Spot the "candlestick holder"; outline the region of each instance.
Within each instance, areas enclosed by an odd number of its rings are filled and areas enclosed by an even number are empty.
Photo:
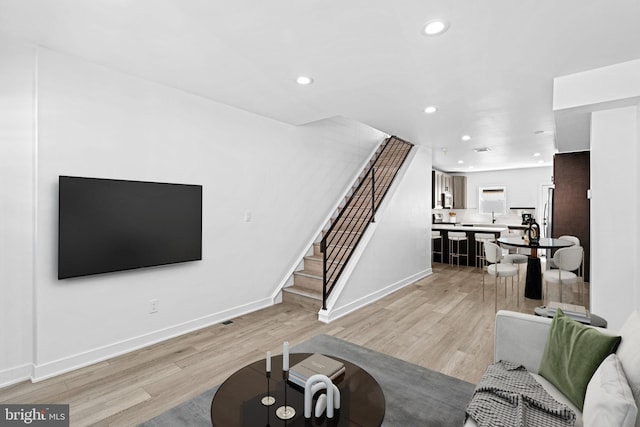
[[[290,419],[294,417],[296,413],[295,409],[292,407],[287,405],[287,382],[289,374],[288,370],[284,371],[283,369],[284,389],[284,406],[279,407],[276,411],[276,415],[281,419],[286,420]]]
[[[270,395],[270,380],[271,372],[266,372],[267,384],[267,395],[265,396],[261,399],[261,403],[266,406],[270,406],[274,404],[275,404],[275,399],[274,397]]]

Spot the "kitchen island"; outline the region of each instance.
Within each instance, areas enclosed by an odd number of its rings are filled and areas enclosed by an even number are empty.
[[[469,256],[464,265],[475,266],[476,249],[475,238],[476,233],[489,234],[493,234],[497,238],[504,233],[509,231],[509,225],[477,224],[463,224],[441,223],[432,223],[432,230],[441,232],[442,238],[442,263],[449,263],[449,247],[448,232],[465,232],[467,237],[467,243],[469,246]],[[463,255],[460,260],[466,260]]]

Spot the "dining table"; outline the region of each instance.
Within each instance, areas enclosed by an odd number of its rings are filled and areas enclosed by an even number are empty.
[[[554,238],[541,238],[536,242],[524,238],[524,236],[518,236],[514,237],[501,237],[497,239],[498,243],[502,245],[520,248],[529,248],[532,254],[528,257],[527,266],[525,290],[524,295],[526,298],[540,300],[542,299],[542,275],[540,258],[538,256],[538,249],[557,249],[571,246],[575,244],[571,241]]]

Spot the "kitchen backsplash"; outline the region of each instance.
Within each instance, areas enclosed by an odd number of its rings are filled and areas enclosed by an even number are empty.
[[[433,209],[433,214],[441,213],[443,218],[443,222],[451,222],[449,212],[456,212],[456,223],[491,223],[492,221],[491,215],[483,214],[479,214],[477,209]],[[510,210],[506,215],[495,215],[495,224],[516,225],[520,225],[522,222],[522,212],[529,212],[533,213],[535,218],[535,211]]]

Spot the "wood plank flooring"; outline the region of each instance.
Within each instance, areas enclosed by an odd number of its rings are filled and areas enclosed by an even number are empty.
[[[494,283],[487,275],[486,294],[483,302],[480,270],[469,267],[451,267],[435,262],[433,274],[369,306],[327,325],[317,321],[317,315],[294,304],[284,303],[237,318],[229,325],[219,324],[38,383],[23,382],[0,390],[0,403],[70,403],[71,426],[123,426],[136,425],[219,384],[236,370],[249,363],[264,357],[266,350],[278,355],[285,340],[293,346],[317,334],[328,334],[473,383],[477,382],[493,357]],[[524,268],[520,285],[520,304],[518,308],[509,281],[506,300],[503,284],[498,287],[498,308],[531,313],[540,301],[524,300]],[[577,288],[565,291],[565,303],[577,298]],[[558,292],[550,285],[549,292]]]

